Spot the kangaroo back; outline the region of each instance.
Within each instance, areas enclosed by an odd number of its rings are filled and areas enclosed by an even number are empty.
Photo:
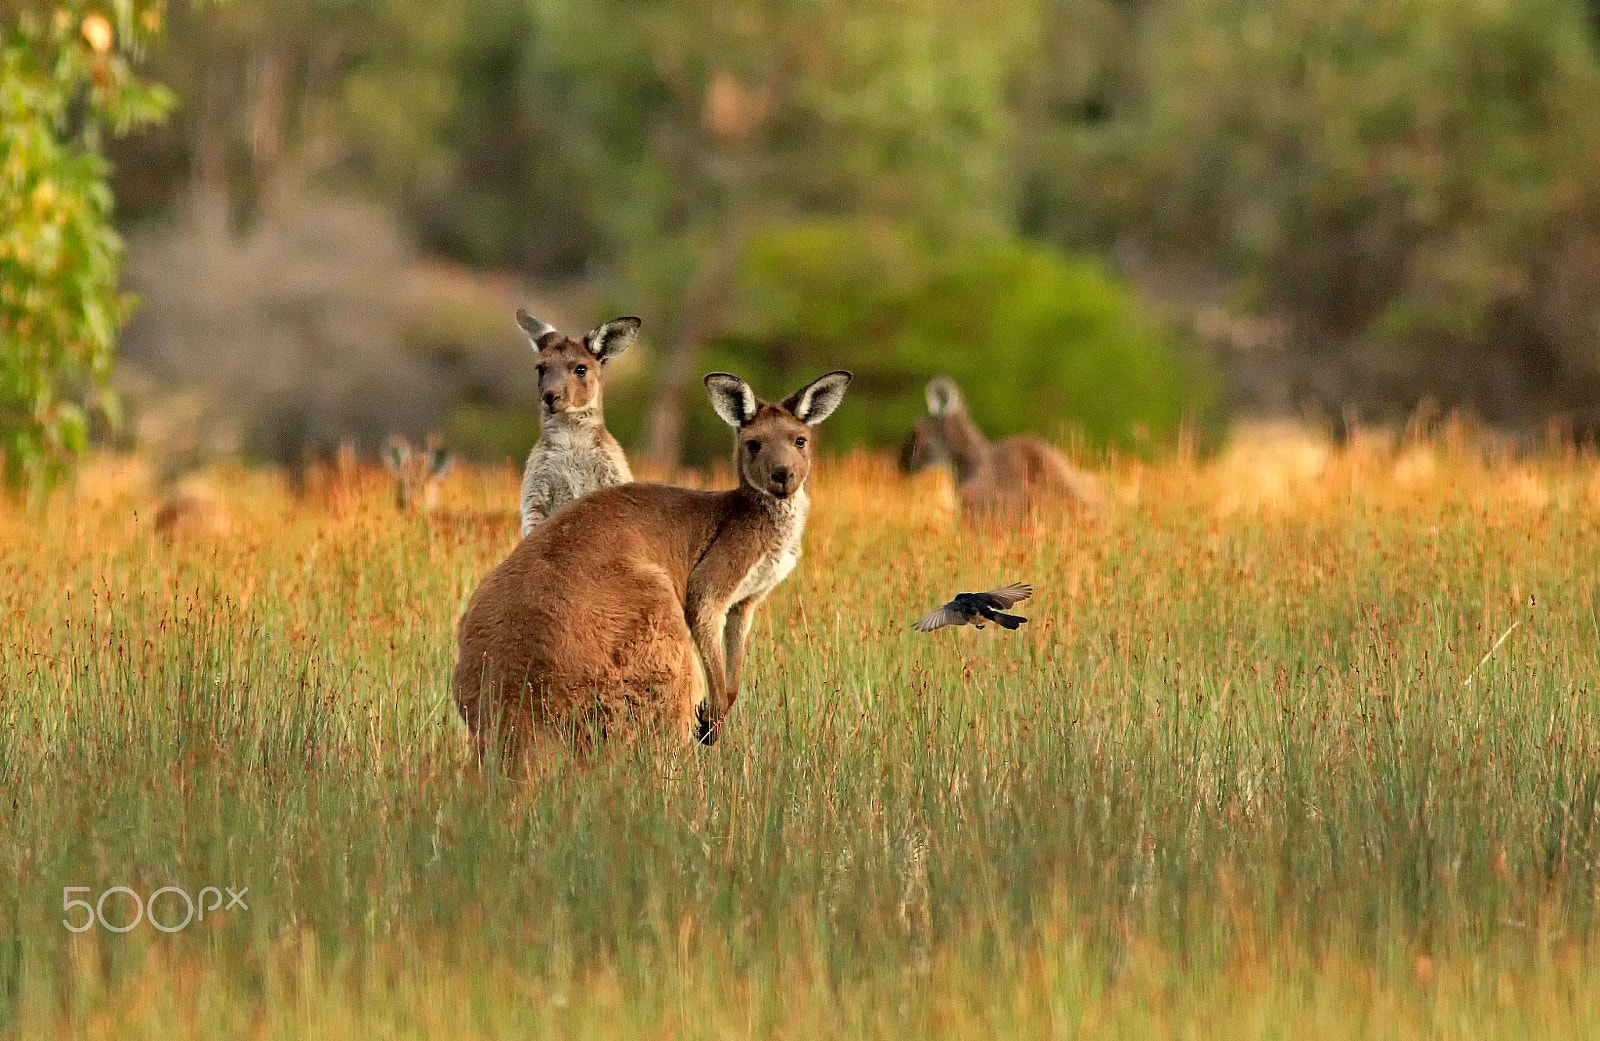
[[[1012,489],[1022,508],[1062,505],[1075,508],[1098,509],[1106,504],[1106,493],[1099,478],[1077,468],[1051,445],[1022,435],[995,445],[993,473],[996,484]]]
[[[969,520],[1014,519],[1038,508],[1057,505],[1095,509],[1105,504],[1105,493],[1099,479],[1074,467],[1060,452],[1034,437],[1017,437],[995,444],[988,441],[973,421],[958,388],[948,377],[937,377],[926,386],[929,414],[921,420],[901,450],[901,469],[910,474],[938,462],[949,463],[964,516]]]

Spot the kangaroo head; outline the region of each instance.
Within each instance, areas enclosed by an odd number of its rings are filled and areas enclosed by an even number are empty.
[[[930,380],[926,386],[925,393],[930,417],[945,418],[965,409],[965,404],[959,389],[953,379],[945,376],[939,376]]]
[[[636,339],[642,320],[635,317],[621,317],[605,323],[578,339],[566,336],[548,324],[519,309],[516,316],[519,325],[527,335],[538,357],[537,367],[542,414],[547,417],[563,415],[582,416],[601,410],[601,370],[605,363],[625,352]]]
[[[777,404],[759,400],[744,379],[724,373],[713,373],[704,379],[716,413],[737,432],[734,455],[735,467],[744,486],[763,495],[785,500],[803,488],[813,462],[810,429],[835,412],[853,375],[841,370],[825,374]]]
[[[959,389],[952,379],[941,376],[930,380],[925,389],[929,414],[918,423],[902,447],[900,461],[901,471],[911,475],[939,463],[953,462],[959,467],[963,462],[982,455],[986,445],[982,436],[970,417]]]
[[[432,510],[438,503],[442,481],[453,465],[454,457],[443,448],[436,436],[430,436],[423,449],[416,448],[403,436],[391,435],[384,447],[383,458],[386,465],[395,476],[397,509],[403,513]]]

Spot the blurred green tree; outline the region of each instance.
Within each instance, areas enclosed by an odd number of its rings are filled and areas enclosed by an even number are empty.
[[[403,198],[406,187],[435,182],[450,159],[442,128],[461,100],[452,56],[468,33],[468,0],[253,0],[249,3],[183,4],[173,7],[165,45],[151,62],[151,74],[172,88],[184,104],[166,125],[118,146],[119,186],[126,211],[139,215],[159,213],[175,205],[215,208],[238,228],[271,217],[308,186]]]
[[[118,287],[123,245],[112,224],[112,200],[102,148],[106,135],[120,135],[163,118],[172,101],[168,92],[141,79],[134,69],[147,44],[161,32],[162,4],[70,1],[10,4],[0,14],[0,447],[7,485],[42,487],[61,477],[87,448],[90,421],[95,412],[115,420],[117,407],[108,389],[115,338],[133,303]]]
[[[1527,423],[1553,408],[1600,415],[1600,68],[1579,0],[1257,0],[1151,4],[1114,34],[1138,61],[1103,60],[1097,83],[1048,83],[1040,90],[1060,110],[1088,96],[1102,99],[1102,119],[1059,119],[1033,169],[1049,172],[1038,228],[1072,244],[1112,250],[1147,283],[1273,320],[1283,352],[1235,365],[1248,379],[1264,375],[1287,384],[1286,394],[1328,404],[1409,405],[1431,395],[1509,423]],[[1107,10],[1094,0],[1070,0],[1071,6]]]

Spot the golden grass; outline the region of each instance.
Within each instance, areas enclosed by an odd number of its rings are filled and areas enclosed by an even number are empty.
[[[1596,908],[1600,905],[1600,724],[1595,707],[1600,468],[1574,451],[1491,464],[1461,435],[1389,445],[1242,440],[1215,460],[1114,465],[1115,507],[1101,518],[1045,517],[1009,530],[962,530],[940,476],[907,481],[871,456],[822,463],[804,561],[757,619],[746,693],[717,749],[630,748],[589,767],[551,760],[512,780],[478,772],[448,694],[455,622],[477,580],[515,544],[517,475],[510,467],[452,475],[438,515],[399,517],[386,476],[369,468],[316,482],[302,499],[267,471],[222,471],[207,481],[231,524],[155,539],[153,484],[137,460],[101,458],[40,513],[0,506],[0,624],[0,836],[9,892],[0,895],[0,1032],[101,1037],[961,1037],[1588,1037],[1600,1026]],[[252,906],[174,934],[65,931],[61,887],[249,885]],[[954,592],[1021,579],[1039,589],[1022,632],[911,633],[909,623]]]

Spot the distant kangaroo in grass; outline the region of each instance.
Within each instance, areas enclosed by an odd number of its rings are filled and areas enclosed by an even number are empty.
[[[910,475],[942,462],[951,467],[963,516],[969,520],[1014,518],[1046,503],[1062,503],[1095,509],[1105,504],[1106,494],[1099,479],[1074,467],[1060,452],[1038,439],[1021,435],[994,444],[987,440],[973,421],[955,383],[945,376],[931,380],[926,388],[929,415],[918,423],[901,450],[901,471]]]
[[[192,483],[187,487],[173,491],[164,496],[160,502],[154,516],[154,530],[162,541],[170,544],[191,537],[208,537],[223,539],[232,533],[234,524],[232,516],[214,491],[205,485]]]
[[[454,696],[482,754],[495,747],[514,757],[536,733],[604,733],[615,726],[651,729],[711,745],[739,694],[746,636],[759,603],[795,568],[810,507],[805,485],[812,465],[811,431],[842,402],[851,374],[839,370],[821,377],[778,404],[761,401],[742,379],[722,373],[705,378],[717,414],[737,431],[734,460],[740,486],[727,492],[710,492],[636,482],[593,492],[537,527],[476,589],[460,625]]]
[[[570,338],[521,309],[516,318],[537,352],[541,413],[541,434],[526,460],[521,496],[521,530],[524,537],[559,508],[595,490],[632,481],[632,474],[622,449],[606,428],[603,412],[601,373],[604,365],[627,350],[635,340],[642,321],[635,317],[621,317],[603,324],[579,339]]]
[[[401,514],[430,513],[437,509],[444,479],[453,466],[454,456],[444,449],[438,436],[431,434],[420,448],[401,435],[393,434],[386,440],[382,453],[384,464],[395,477],[395,505]]]

